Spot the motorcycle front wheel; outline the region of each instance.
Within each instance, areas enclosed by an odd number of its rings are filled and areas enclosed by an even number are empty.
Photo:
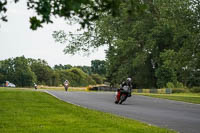
[[[126,99],[126,95],[124,94],[122,94],[120,98],[120,100],[119,104],[122,104]]]

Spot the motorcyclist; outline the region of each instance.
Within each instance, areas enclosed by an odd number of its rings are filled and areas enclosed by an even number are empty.
[[[35,90],[37,90],[37,84],[35,82],[34,85]]]
[[[62,84],[64,84],[65,91],[67,91],[69,86],[69,81],[68,80],[64,80],[66,81]]]
[[[128,97],[132,96],[131,95],[131,92],[133,87],[132,83],[132,79],[131,78],[127,78],[126,81],[122,82],[121,86],[120,84],[120,89],[128,92]],[[128,87],[128,90],[124,90],[125,85],[126,86]]]
[[[127,97],[131,97],[131,93],[133,85],[132,87],[132,85],[131,78],[127,78],[125,82],[124,80],[121,84],[119,90],[118,88],[117,99],[115,102],[117,104],[119,101],[122,93],[123,93],[127,94],[125,99],[122,101],[125,101]]]

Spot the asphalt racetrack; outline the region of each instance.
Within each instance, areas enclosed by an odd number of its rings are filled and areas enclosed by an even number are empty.
[[[84,107],[111,113],[122,116],[137,120],[162,127],[172,129],[177,131],[181,133],[200,133],[200,104],[192,104],[188,103],[162,99],[154,98],[143,96],[134,95],[126,100],[122,105],[116,104],[114,102],[114,92],[74,92],[54,91],[45,91],[48,93],[56,97],[61,100]]]

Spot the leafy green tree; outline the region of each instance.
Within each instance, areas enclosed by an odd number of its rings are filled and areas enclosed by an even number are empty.
[[[156,71],[155,75],[157,79],[157,85],[159,88],[166,87],[167,83],[170,82],[174,84],[175,85],[177,81],[177,62],[176,57],[177,53],[173,50],[164,50],[164,51],[160,53],[160,57],[161,63],[160,61],[161,65],[160,63],[161,66],[156,69]]]
[[[92,60],[91,63],[91,67],[92,73],[101,75],[105,75],[106,73],[106,65],[105,67],[106,63],[104,60]]]
[[[7,10],[6,5],[10,2],[12,1],[15,2],[15,3],[19,1],[20,0],[11,0],[11,1],[5,0],[1,0],[0,3],[0,13],[1,17],[0,15],[0,20],[7,22],[8,21],[7,18],[6,14]]]
[[[38,84],[49,85],[53,85],[53,81],[52,79],[53,77],[55,81],[55,76],[53,71],[51,67],[50,67],[46,61],[38,59],[39,60],[32,60],[28,63],[30,63],[31,70],[36,74],[37,78],[37,80]]]
[[[66,80],[68,80],[70,82],[70,86],[76,87],[79,86],[86,86],[96,84],[96,83],[88,74],[84,73],[81,69],[77,68],[70,68],[72,69],[64,70],[59,71],[60,79],[62,83]]]
[[[196,71],[192,71],[189,76],[187,82],[187,86],[190,87],[195,87],[200,86],[200,71],[198,70]]]
[[[15,74],[14,62],[12,58],[9,58],[9,59],[1,61],[1,65],[0,70],[1,74],[4,75],[4,78],[2,82],[4,82],[8,80],[11,82],[15,81],[14,80],[14,72]]]
[[[81,70],[89,75],[93,74],[92,73],[91,67],[89,66],[73,66],[80,69],[81,69]]]
[[[100,75],[96,74],[92,74],[91,76],[94,81],[98,84],[102,84],[103,83],[103,79]]]
[[[169,82],[179,82],[189,86],[196,86],[198,81],[192,82],[190,81],[199,78],[200,63],[200,47],[199,43],[200,23],[199,19],[200,13],[200,3],[196,0],[176,0],[172,2],[164,1],[153,1],[143,0],[142,2],[137,0],[130,0],[124,1],[120,0],[114,1],[100,1],[96,0],[92,1],[63,1],[59,3],[58,1],[44,1],[40,0],[36,2],[33,0],[28,2],[32,9],[36,9],[36,11],[41,17],[39,20],[36,16],[31,19],[32,29],[42,26],[42,23],[51,22],[51,16],[57,15],[66,18],[72,18],[77,15],[79,19],[77,20],[84,25],[90,25],[88,29],[82,34],[67,34],[62,31],[54,32],[53,36],[58,42],[67,43],[64,53],[74,54],[78,52],[90,52],[103,45],[107,45],[108,49],[106,52],[106,75],[109,81],[113,84],[117,84],[127,77],[132,77],[138,88],[139,87],[163,87]],[[0,3],[0,14],[4,10],[5,4]],[[77,78],[74,73],[70,71],[71,76]],[[62,6],[56,10],[51,10],[58,6]],[[10,69],[10,75],[12,75],[13,69]],[[5,65],[9,65],[9,63],[4,63]],[[8,71],[3,69],[2,71]],[[55,3],[56,5],[52,7]]]
[[[71,35],[73,40],[69,40],[70,44],[66,46],[65,52],[68,53],[73,54],[79,51],[88,52],[88,48],[95,48],[104,45],[108,45],[107,56],[107,77],[110,82],[114,84],[118,83],[127,77],[133,77],[135,82],[138,87],[158,87],[165,86],[168,81],[174,82],[178,80],[186,85],[190,74],[192,71],[196,72],[199,68],[199,46],[198,36],[199,34],[199,18],[198,20],[200,6],[199,6],[198,2],[189,0],[178,0],[173,2],[161,1],[143,1],[143,4],[139,4],[138,8],[132,8],[130,1],[122,2],[119,6],[119,16],[115,17],[103,13],[97,22],[96,20],[92,28],[80,35]],[[62,33],[60,37],[58,33],[55,37],[59,40],[66,34]],[[161,74],[166,73],[166,77]]]
[[[176,74],[173,69],[163,67],[159,67],[156,71],[155,76],[156,74],[157,80],[157,86],[160,88],[166,87],[166,86],[168,82],[173,82],[171,83],[176,84],[177,80]]]
[[[119,0],[114,0],[116,1],[110,0],[28,0],[27,3],[28,9],[34,10],[37,14],[39,16],[34,16],[30,18],[31,27],[30,28],[34,30],[35,30],[40,27],[45,23],[53,23],[52,16],[60,17],[66,19],[78,17],[79,18],[79,22],[84,28],[86,25],[90,25],[91,22],[98,19],[100,13],[104,12],[102,13],[110,14],[113,16],[117,16],[119,13],[120,4],[125,1]],[[6,14],[5,14],[7,10],[6,6],[9,2],[8,1],[10,0],[2,0],[4,1],[0,1],[0,13],[2,17],[0,19],[4,21],[7,21]],[[128,1],[133,9],[137,7],[137,5],[141,3],[136,0],[128,0]],[[17,2],[20,0],[12,0],[11,1]]]
[[[8,60],[1,61],[0,73],[5,76],[4,77],[2,80],[4,80],[3,82],[7,81],[6,80],[11,82],[17,85],[18,86],[24,87],[27,86],[33,86],[33,84],[36,80],[36,75],[32,72],[30,67],[28,63],[28,60],[23,56],[19,57],[13,58],[6,59]]]
[[[28,60],[23,56],[21,57],[17,57],[13,60],[14,62],[14,67],[15,73],[14,71],[15,76],[14,81],[15,79],[14,83],[15,83],[19,86],[32,86],[33,84],[36,80],[36,76],[34,72],[32,72],[30,67],[28,63]]]
[[[5,74],[4,76],[1,72],[0,75],[0,84],[4,83],[6,81]]]
[[[56,73],[60,74],[59,75],[59,82],[62,86],[65,80],[70,80],[68,78],[68,74],[67,70],[56,70]],[[70,87],[71,85],[71,80],[70,82]]]
[[[4,65],[4,61],[0,61],[0,81],[1,85],[3,83],[5,83],[6,79],[5,70]]]
[[[72,67],[70,64],[65,65],[59,64],[60,65],[55,65],[54,68],[56,70],[69,69],[73,68]]]
[[[57,71],[53,71],[53,73],[51,77],[52,82],[51,85],[54,86],[58,86],[63,83],[60,82],[60,76],[58,72]]]

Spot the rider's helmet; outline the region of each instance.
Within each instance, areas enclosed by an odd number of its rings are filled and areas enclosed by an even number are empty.
[[[67,80],[65,80],[64,84],[69,84],[69,81]]]
[[[130,82],[131,82],[131,78],[127,78],[127,81]]]

